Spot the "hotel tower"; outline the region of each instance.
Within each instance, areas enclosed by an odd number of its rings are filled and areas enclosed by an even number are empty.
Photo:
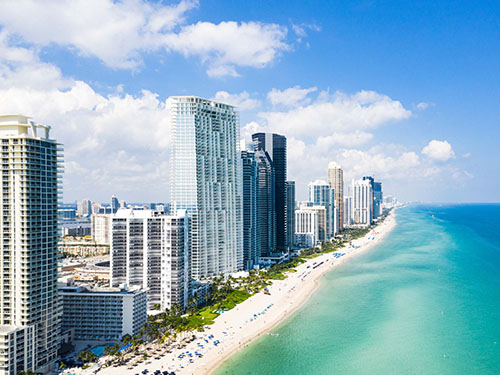
[[[0,139],[2,150],[2,184],[0,204],[1,221],[0,228],[0,266],[2,271],[0,275],[0,374],[17,374],[21,371],[47,372],[57,355],[58,341],[57,254],[58,227],[57,216],[59,184],[59,145],[49,137],[50,127],[37,124],[28,117],[17,115],[0,116]]]
[[[172,140],[171,163],[171,201],[175,213],[179,209],[187,210],[190,222],[190,244],[191,276],[197,281],[220,275],[234,272],[243,268],[242,186],[241,159],[239,147],[239,115],[233,106],[197,97],[170,97],[171,104]]]

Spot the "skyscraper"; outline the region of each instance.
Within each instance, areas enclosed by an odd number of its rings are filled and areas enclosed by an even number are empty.
[[[89,217],[92,213],[93,212],[92,207],[92,201],[89,199],[84,199],[80,202],[78,202],[77,207],[77,215],[83,217]]]
[[[286,220],[286,190],[287,168],[287,154],[286,137],[277,134],[265,133],[257,133],[252,135],[252,139],[255,144],[257,150],[265,151],[269,156],[274,168],[275,173],[275,196],[276,218],[276,246],[278,251],[284,251],[287,249]]]
[[[241,150],[242,166],[242,172],[243,178],[242,182],[243,190],[243,260],[245,269],[250,270],[259,263],[260,249],[260,231],[258,225],[258,181],[258,164],[255,158],[255,152],[247,150]]]
[[[295,181],[286,181],[286,188],[287,196],[286,194],[287,224],[286,228],[287,238],[287,245],[289,249],[294,247],[295,241]]]
[[[192,96],[171,98],[172,134],[171,169],[171,202],[175,213],[179,209],[187,209],[190,219],[191,267],[191,275],[196,281],[237,271],[243,268],[243,264],[241,156],[239,150],[239,121],[238,114],[233,106]]]
[[[343,198],[344,194],[344,190],[343,171],[342,167],[334,162],[330,162],[328,168],[328,182],[331,188],[335,189],[335,204],[338,209],[337,222],[337,227],[339,231],[343,231],[344,219],[344,200]]]
[[[255,151],[255,159],[257,163],[258,185],[257,189],[258,209],[258,225],[260,244],[260,256],[269,256],[276,252],[276,227],[275,184],[275,172],[272,161],[267,153],[263,151]]]
[[[317,206],[321,206],[325,207],[326,213],[325,221],[326,228],[325,235],[325,239],[328,239],[334,236],[337,228],[336,218],[335,203],[335,193],[333,188],[330,188],[329,184],[325,181],[321,180],[316,180],[316,181],[309,183],[309,200],[313,205]]]
[[[382,213],[383,194],[382,193],[382,183],[380,182],[374,182],[373,189],[374,187],[373,195],[374,193],[374,218],[378,218]]]
[[[374,192],[375,188],[374,183],[375,185],[374,178],[371,176],[365,176],[364,175],[363,180],[369,181],[371,189],[371,212],[370,214],[371,220],[372,222],[375,217],[374,214]]]
[[[370,180],[365,178],[358,180],[353,180],[351,186],[351,190],[350,194],[352,198],[351,208],[352,206],[352,224],[355,226],[368,226],[372,223],[373,201],[373,195],[372,186]]]
[[[120,204],[118,198],[113,194],[111,198],[111,211],[112,213],[116,213],[120,207]]]
[[[0,227],[0,249],[3,255],[0,259],[1,272],[0,277],[0,341],[2,345],[0,352],[0,373],[13,375],[28,370],[44,372],[52,365],[56,358],[59,345],[58,334],[57,260],[58,222],[57,212],[58,206],[59,180],[58,171],[60,146],[50,138],[50,127],[37,124],[28,117],[17,115],[11,116],[0,116],[0,136],[2,147],[2,176],[3,186],[1,190],[0,209],[2,216]]]

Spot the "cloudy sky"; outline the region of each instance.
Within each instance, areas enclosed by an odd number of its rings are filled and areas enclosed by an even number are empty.
[[[169,95],[196,95],[237,105],[241,112],[241,135],[244,139],[257,130],[272,131],[288,136],[289,178],[297,181],[298,199],[304,199],[308,181],[325,177],[329,160],[343,165],[346,180],[370,174],[383,181],[384,192],[408,200],[459,202],[499,201],[500,165],[499,137],[500,133],[500,35],[500,7],[497,1],[437,1],[371,0],[327,1],[245,1],[43,0],[1,0],[0,5],[0,114],[26,114],[38,122],[53,126],[53,136],[65,146],[64,202],[88,197],[97,201],[108,201],[112,193],[128,201],[169,201]]]

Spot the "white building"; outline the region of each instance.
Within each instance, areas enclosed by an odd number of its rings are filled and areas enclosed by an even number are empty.
[[[187,210],[190,218],[191,276],[198,281],[222,274],[229,274],[243,269],[242,186],[242,177],[239,144],[239,115],[233,106],[191,96],[190,97],[170,97],[172,118],[171,191],[171,203],[174,211],[181,209]]]
[[[2,151],[2,188],[0,192],[0,211],[1,215],[0,234],[0,266],[2,270],[0,277],[0,374],[16,374],[21,371],[33,370],[39,372],[47,372],[57,357],[58,344],[57,253],[58,231],[59,157],[60,147],[55,141],[49,138],[50,127],[37,124],[28,117],[17,115],[0,116],[0,136]]]
[[[59,286],[59,295],[62,309],[61,320],[61,331],[74,330],[74,340],[101,341],[120,340],[126,335],[133,335],[139,332],[147,319],[147,294],[146,290],[134,289],[128,290],[124,288],[105,288],[93,289],[89,286],[76,286],[70,281]]]
[[[325,240],[326,224],[326,208],[323,206],[314,206],[309,203],[311,202],[307,202],[299,204],[299,209],[295,210],[295,240],[298,247],[312,247]]]
[[[324,206],[326,210],[326,226],[325,239],[328,239],[334,236],[338,230],[336,217],[335,200],[335,194],[334,189],[325,181],[321,180],[317,180],[313,182],[310,182],[308,186],[309,190],[309,200],[313,205],[318,206]]]
[[[370,180],[366,179],[361,179],[357,180],[353,180],[351,186],[351,190],[350,194],[352,198],[352,226],[367,226],[371,225],[373,208],[373,193]]]
[[[343,170],[341,166],[334,162],[330,162],[328,168],[328,182],[330,186],[335,192],[335,205],[338,211],[337,219],[336,220],[338,231],[342,231],[344,226],[344,191]]]
[[[352,197],[350,196],[345,196],[344,199],[344,213],[343,217],[344,227],[349,227],[352,223]]]
[[[92,208],[93,202],[89,199],[85,199],[77,203],[77,216],[84,217],[89,217],[92,213]]]
[[[177,216],[169,216],[150,210],[119,209],[112,218],[111,225],[111,233],[110,266],[111,270],[110,283],[112,287],[117,287],[123,284],[148,290],[148,308],[152,310],[155,305],[159,304],[162,309],[170,308],[173,303],[178,303],[182,308],[186,308],[189,289],[189,254],[188,219],[184,211],[179,210]]]
[[[110,245],[110,238],[111,216],[113,215],[107,214],[92,214],[91,219],[91,230],[92,240],[98,244],[105,245]]]

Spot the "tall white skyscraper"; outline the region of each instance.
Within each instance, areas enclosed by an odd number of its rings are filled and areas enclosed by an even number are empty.
[[[334,236],[337,230],[338,230],[336,218],[334,190],[333,188],[330,188],[329,184],[325,181],[321,180],[317,180],[309,183],[309,201],[316,205],[324,206],[326,210],[326,228],[325,239],[328,239]]]
[[[187,210],[190,218],[191,275],[196,281],[237,271],[243,268],[242,188],[241,163],[239,145],[239,120],[237,110],[232,106],[201,98],[189,96],[189,97],[171,97],[172,133],[171,174],[171,201],[174,211],[181,209]]]
[[[359,226],[368,226],[372,223],[373,201],[373,194],[371,181],[367,179],[362,179],[358,180],[353,180],[351,186],[351,190],[350,194],[352,198],[352,225]]]
[[[330,162],[328,168],[328,180],[330,187],[335,190],[335,204],[338,210],[337,221],[337,227],[339,231],[343,231],[344,219],[344,194],[343,189],[344,191],[343,171],[342,167],[334,162]]]
[[[58,332],[57,262],[58,218],[57,214],[59,186],[58,168],[60,147],[55,141],[49,138],[50,127],[37,124],[28,117],[18,115],[0,116],[0,136],[2,151],[2,188],[0,192],[0,210],[2,217],[0,228],[0,266],[2,270],[0,277],[0,346],[0,374],[14,374],[29,370],[45,372],[50,368],[56,358],[59,345]]]

